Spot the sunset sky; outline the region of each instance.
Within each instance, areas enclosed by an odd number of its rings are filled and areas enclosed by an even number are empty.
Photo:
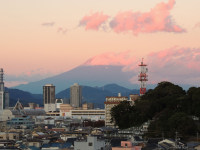
[[[200,0],[109,0],[0,0],[0,68],[4,69],[6,75],[5,78],[7,86],[39,80],[43,78],[52,76],[69,70],[80,65],[123,65],[129,69],[137,69],[137,65],[143,56],[145,62],[148,63],[151,77],[151,83],[155,83],[162,80],[177,81],[179,83],[199,85],[200,77]],[[133,77],[132,82],[137,80]]]

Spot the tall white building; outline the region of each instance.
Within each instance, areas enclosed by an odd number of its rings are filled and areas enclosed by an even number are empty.
[[[82,99],[82,88],[79,84],[78,86],[78,83],[73,83],[75,84],[70,87],[70,102],[71,106],[76,107],[81,107]]]
[[[1,67],[0,72],[0,110],[7,109],[9,106],[9,93],[5,91],[3,79],[4,72],[3,74],[3,70]]]
[[[55,111],[56,111],[55,96],[55,86],[52,84],[45,84],[47,85],[43,86],[43,95],[44,109],[46,112]]]

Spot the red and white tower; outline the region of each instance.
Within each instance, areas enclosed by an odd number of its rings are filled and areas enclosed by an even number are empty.
[[[147,72],[148,72],[147,65],[143,63],[143,57],[142,60],[141,64],[139,64],[140,68],[141,68],[140,73],[138,77],[139,77],[138,81],[140,81],[140,96],[144,95],[146,92],[146,81],[148,81],[148,77]]]

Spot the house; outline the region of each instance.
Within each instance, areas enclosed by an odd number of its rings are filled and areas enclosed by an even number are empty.
[[[23,141],[23,145],[26,145],[28,147],[34,147],[41,148],[42,146],[42,141],[37,139],[27,139]]]
[[[188,144],[187,142],[188,150],[200,150],[200,142],[188,142]]]
[[[19,140],[20,138],[21,133],[19,132],[0,132],[0,140]]]
[[[96,136],[89,136],[91,135],[87,136],[87,138],[82,137],[78,139],[76,139],[78,140],[74,142],[74,150],[107,150],[106,145],[106,143],[104,139],[99,138]]]
[[[141,150],[142,146],[133,146],[131,141],[121,141],[121,146],[119,147],[112,147],[112,150]]]

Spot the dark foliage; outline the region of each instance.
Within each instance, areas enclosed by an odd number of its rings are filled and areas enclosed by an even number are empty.
[[[111,112],[112,120],[114,120],[117,126],[122,129],[127,128],[134,126],[138,126],[151,119],[151,123],[148,130],[149,130],[148,136],[152,136],[156,137],[165,134],[166,138],[172,136],[177,131],[183,138],[189,135],[193,135],[198,130],[195,122],[191,117],[194,116],[200,117],[200,88],[191,87],[187,92],[187,93],[180,87],[169,82],[160,82],[155,89],[149,91],[144,95],[139,98],[132,107],[128,102],[124,102],[112,108]]]

